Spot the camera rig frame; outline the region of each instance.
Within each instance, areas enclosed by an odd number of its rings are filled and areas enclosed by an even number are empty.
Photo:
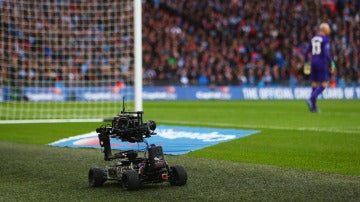
[[[111,125],[112,126],[104,125],[96,129],[100,143],[100,145],[103,149],[104,157],[105,160],[111,160],[119,157],[116,155],[112,155],[112,150],[110,142],[110,138],[114,138],[133,143],[138,142],[136,143],[144,142],[144,138],[148,138],[152,136],[157,134],[154,132],[156,128],[156,122],[152,120],[148,122],[143,122],[143,111],[138,111],[136,112],[126,111],[125,108],[124,98],[123,101],[123,108],[120,114],[114,117],[113,117]]]

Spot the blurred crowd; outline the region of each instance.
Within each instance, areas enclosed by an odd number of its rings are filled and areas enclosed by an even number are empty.
[[[318,31],[318,25],[322,22],[328,22],[332,27],[331,42],[331,52],[336,64],[336,72],[331,78],[333,85],[360,85],[360,0],[261,0],[257,1],[241,0],[149,0],[143,2],[143,84],[148,85],[227,85],[256,86],[279,85],[308,85],[307,76],[303,74],[304,50],[311,37]],[[57,0],[55,4],[49,4],[47,0],[29,1],[19,1],[1,0],[0,4],[1,12],[0,46],[1,82],[6,85],[21,85],[13,82],[20,81],[22,85],[54,85],[60,81],[66,84],[87,81],[88,85],[119,85],[131,77],[133,69],[133,39],[131,33],[133,29],[133,19],[130,1],[64,0]]]
[[[144,21],[144,56],[145,78],[149,81],[166,83],[176,81],[182,84],[197,85],[242,85],[255,86],[278,85],[304,85],[308,83],[307,76],[303,74],[304,50],[310,39],[318,30],[318,25],[322,22],[329,22],[333,31],[330,37],[332,41],[331,51],[337,66],[336,74],[331,78],[333,86],[336,82],[342,85],[349,85],[360,84],[360,60],[359,56],[360,46],[360,1],[341,1],[269,0],[257,1],[235,0],[211,0],[207,1],[185,0],[166,0],[159,4],[154,1],[154,5],[145,4]]]

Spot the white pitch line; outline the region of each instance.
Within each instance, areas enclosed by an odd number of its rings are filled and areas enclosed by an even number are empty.
[[[99,122],[99,123],[103,122],[103,119],[42,119],[44,120],[41,119],[37,120],[0,120],[0,124],[19,124],[36,123],[67,123],[88,122]]]
[[[208,123],[197,122],[181,121],[157,120],[157,122],[160,122],[166,124],[181,124],[202,125],[212,126],[229,127],[237,127],[235,128],[243,127],[255,129],[268,129],[287,130],[308,131],[321,132],[338,133],[359,134],[360,134],[360,130],[343,130],[332,128],[323,128],[303,127],[295,128],[291,127],[275,126],[268,126],[254,125],[238,124],[218,123],[206,122]]]

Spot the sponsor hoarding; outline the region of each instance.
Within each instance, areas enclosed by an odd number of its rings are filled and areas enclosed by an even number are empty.
[[[186,86],[161,86],[155,87],[143,86],[143,100],[291,100],[306,99],[310,96],[311,88],[309,87],[246,87],[228,86],[210,87]],[[133,100],[134,94],[126,92],[133,92],[134,88],[130,87],[121,88],[115,87],[64,87],[60,88],[56,87],[48,88],[35,88],[30,87],[22,89],[21,93],[26,100],[35,102],[48,101],[120,101],[125,95],[127,100]],[[328,88],[320,95],[319,99],[360,99],[360,87],[338,87],[334,88]],[[0,88],[0,101],[4,101],[11,100],[11,90],[6,87]]]

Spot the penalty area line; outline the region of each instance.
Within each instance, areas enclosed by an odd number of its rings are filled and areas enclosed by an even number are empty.
[[[195,125],[200,126],[198,125],[208,126],[229,127],[233,127],[237,128],[242,127],[254,129],[266,129],[285,130],[289,130],[306,131],[321,132],[338,133],[359,134],[360,134],[360,132],[359,131],[351,130],[342,130],[331,128],[315,128],[311,127],[307,128],[303,127],[293,127],[273,126],[265,126],[257,125],[239,124],[219,123],[215,123],[209,122],[205,123],[199,122],[178,121],[164,120],[157,120],[157,122],[160,122],[164,124],[180,124]]]

